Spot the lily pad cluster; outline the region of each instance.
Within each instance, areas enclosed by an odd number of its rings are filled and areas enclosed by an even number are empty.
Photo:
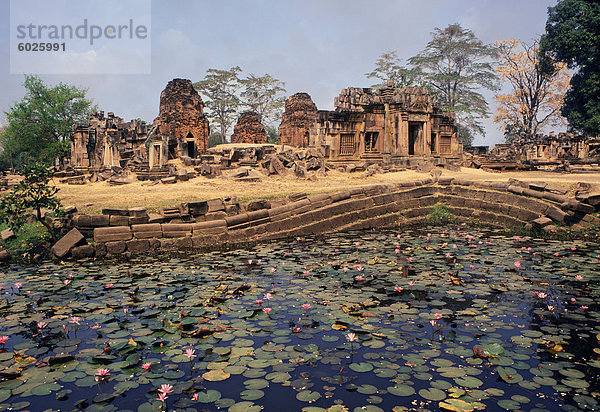
[[[254,247],[172,258],[138,257],[126,263],[115,262],[11,267],[2,273],[0,296],[0,410],[76,409],[93,410],[184,410],[277,411],[284,405],[291,410],[326,411],[485,410],[595,410],[599,409],[600,327],[597,310],[600,248],[597,244],[551,242],[528,238],[506,237],[500,232],[464,227],[432,228],[428,232],[369,231],[275,242]]]

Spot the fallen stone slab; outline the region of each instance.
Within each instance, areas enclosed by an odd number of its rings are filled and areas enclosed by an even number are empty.
[[[13,238],[15,238],[15,234],[13,230],[10,228],[8,228],[0,232],[0,235],[3,241],[5,241],[5,242]]]
[[[76,228],[73,228],[64,236],[52,246],[51,250],[54,255],[59,258],[63,258],[65,256],[76,246],[86,241],[84,237]]]

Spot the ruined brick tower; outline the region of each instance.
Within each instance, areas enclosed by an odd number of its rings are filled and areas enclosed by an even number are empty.
[[[283,114],[281,123],[278,130],[279,138],[279,143],[296,147],[309,147],[309,139],[310,127],[315,123],[317,116],[317,107],[308,94],[300,92],[293,95],[288,98],[285,103],[285,110]]]
[[[234,132],[231,138],[231,143],[267,143],[268,139],[265,127],[261,123],[259,113],[248,111],[241,114],[234,128]]]
[[[159,115],[154,121],[153,126],[155,125],[154,136],[161,137],[166,144],[166,149],[169,158],[188,156],[194,158],[205,152],[208,146],[209,123],[203,113],[204,105],[200,96],[193,86],[191,81],[186,79],[172,79],[161,93]]]

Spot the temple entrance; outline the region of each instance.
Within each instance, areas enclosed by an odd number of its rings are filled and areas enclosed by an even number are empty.
[[[422,144],[422,132],[423,124],[419,122],[410,122],[409,125],[408,148],[408,154],[410,155],[421,154]]]
[[[175,141],[169,141],[168,146],[168,159],[174,159],[178,157],[177,150],[177,142]]]
[[[377,145],[378,137],[379,133],[377,132],[367,132],[365,133],[364,144],[365,152],[377,152],[379,151]]]
[[[197,148],[193,134],[189,131],[186,137],[187,151],[187,156],[192,158],[196,158],[198,154],[197,152]]]

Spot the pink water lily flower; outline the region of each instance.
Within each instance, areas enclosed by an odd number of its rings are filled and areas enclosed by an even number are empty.
[[[101,369],[97,369],[95,380],[98,382],[107,380],[110,375],[110,370],[105,368],[99,368]]]
[[[261,299],[257,299],[256,302],[256,304],[261,305],[263,302],[263,300]]]
[[[272,310],[272,308],[268,307],[266,307],[262,309],[264,313],[269,314]]]
[[[312,307],[311,306],[311,305],[306,303],[301,305],[303,306],[302,307],[306,310]]]
[[[199,397],[198,393],[194,393],[193,395],[192,393],[192,400],[197,401],[198,401],[198,395]]]
[[[151,362],[147,362],[142,364],[141,368],[145,370],[149,370],[151,366]]]
[[[109,289],[113,287],[115,285],[112,283],[107,284],[105,285],[105,289]]]
[[[397,292],[399,292],[403,291],[403,287],[397,286],[393,289]]]
[[[37,323],[37,327],[40,329],[44,328],[47,324],[46,322],[41,321]]]
[[[14,286],[17,290],[18,289],[22,287],[22,284],[20,283],[15,283]]]
[[[514,265],[516,268],[520,268],[521,267],[521,263],[520,261],[516,261],[515,260]]]
[[[272,298],[272,294],[271,293],[267,293],[264,295],[264,299],[269,300]]]
[[[364,279],[364,277],[360,275],[358,275],[354,278],[358,281],[363,281]]]
[[[80,325],[80,319],[81,321],[80,317],[72,316],[70,319],[70,323],[73,323],[77,325]]]
[[[444,316],[443,315],[442,313],[436,313],[433,315],[435,318],[436,319],[440,319]]]
[[[66,279],[63,281],[64,285],[68,285],[72,282],[71,281],[70,279]]]
[[[168,394],[172,392],[173,388],[173,386],[168,384],[163,384],[158,390],[158,392],[165,394]]]
[[[348,333],[346,337],[346,339],[350,342],[352,342],[356,340],[356,335],[353,333]]]
[[[160,392],[159,394],[158,392],[158,397],[155,399],[164,403],[168,397],[166,393]]]
[[[0,344],[4,344],[9,338],[8,336],[4,336],[0,337]]]
[[[583,276],[582,275],[579,275],[575,276],[575,279],[578,280],[582,280],[583,278]]]

